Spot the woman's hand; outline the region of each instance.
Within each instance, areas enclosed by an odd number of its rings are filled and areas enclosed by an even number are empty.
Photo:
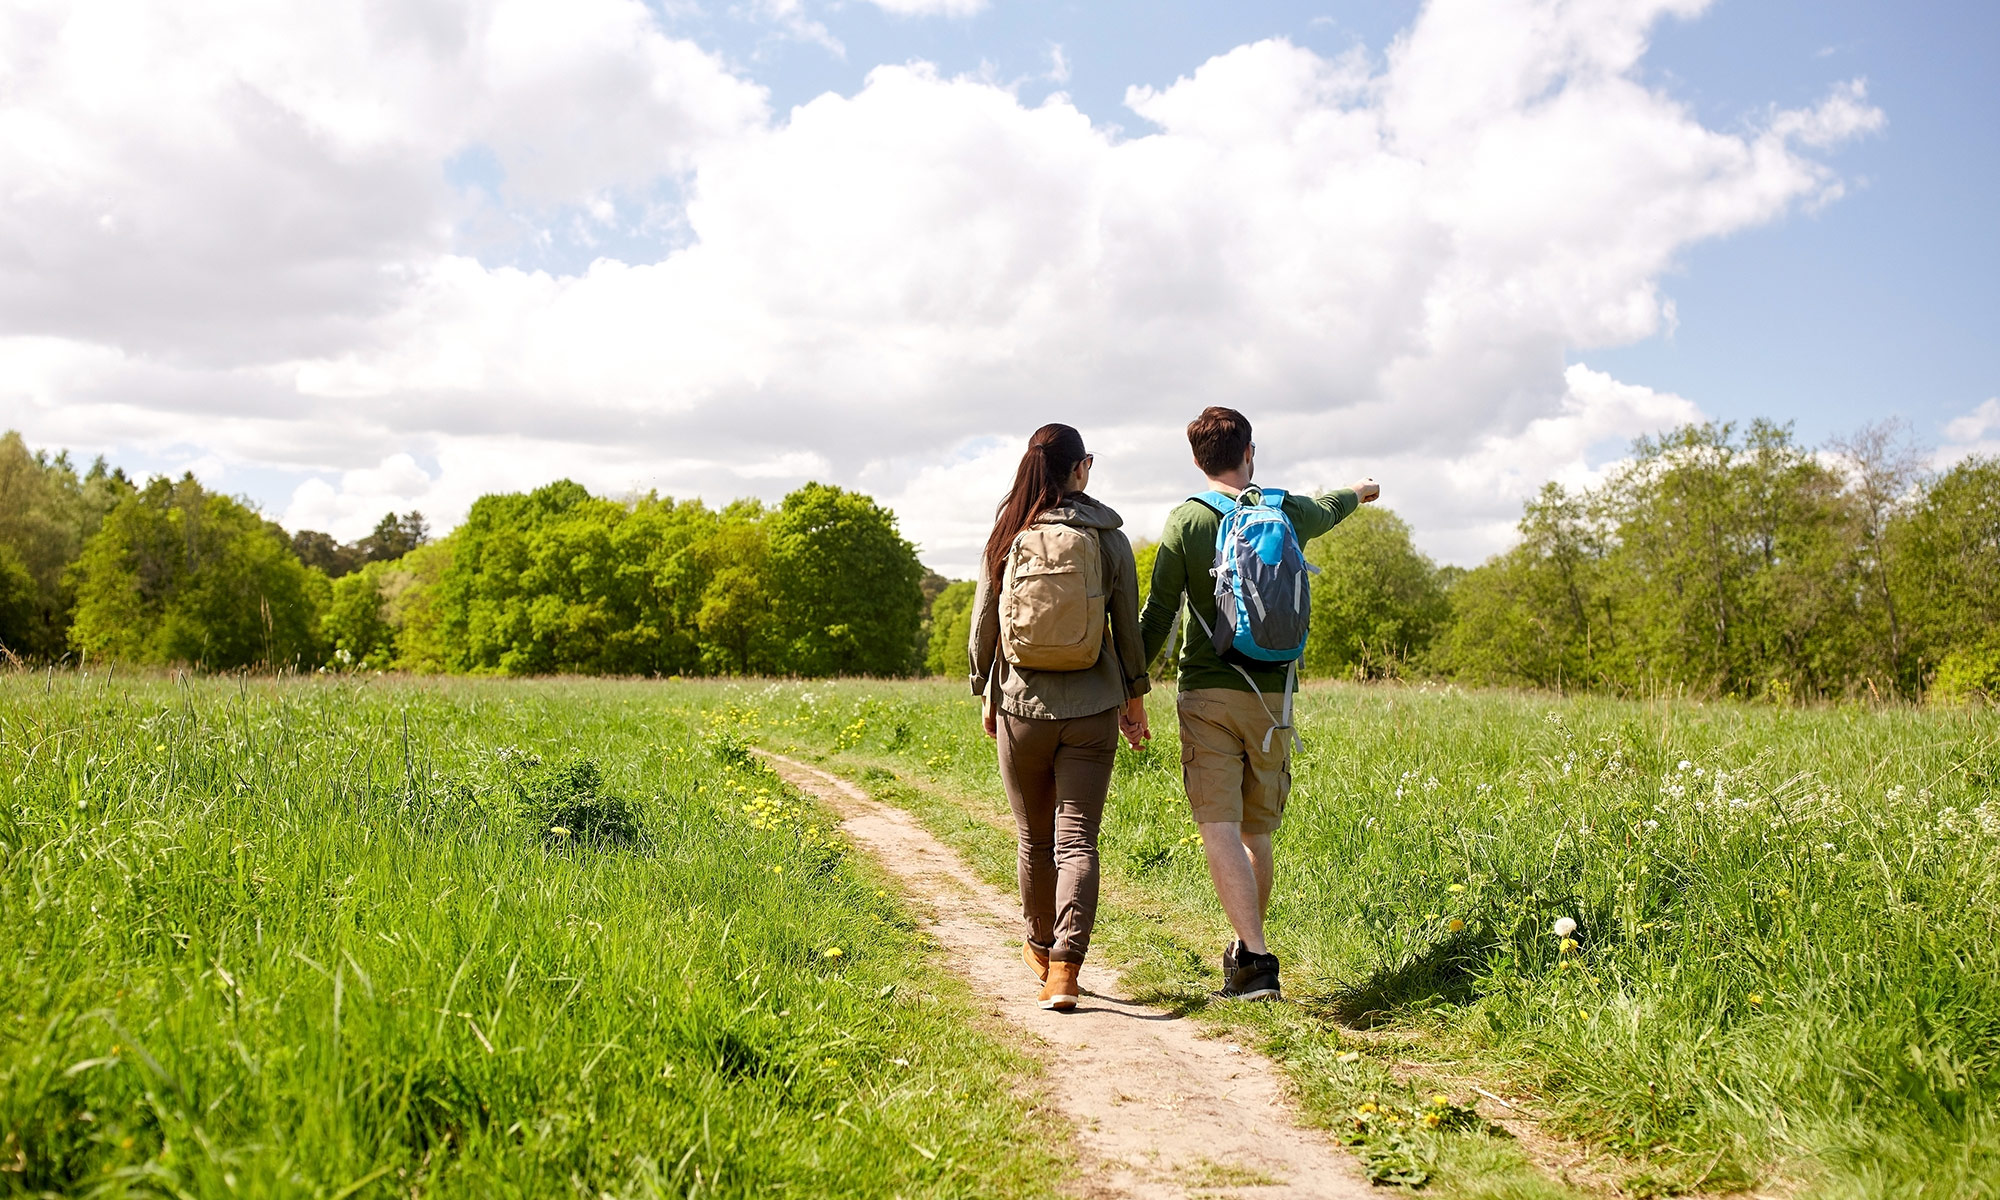
[[[990,739],[997,739],[997,719],[996,710],[991,696],[982,698],[982,721],[985,734]]]
[[[1129,698],[1118,717],[1121,730],[1132,749],[1139,750],[1151,735],[1143,696]]]

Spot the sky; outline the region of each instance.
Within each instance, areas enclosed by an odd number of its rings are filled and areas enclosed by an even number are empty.
[[[386,511],[418,509],[448,529],[478,496],[572,477],[601,494],[774,500],[811,478],[862,489],[891,506],[928,565],[965,575],[1028,434],[1046,420],[1076,424],[1097,456],[1093,487],[1143,537],[1197,485],[1181,428],[1207,403],[1241,408],[1258,428],[1260,479],[1302,490],[1373,476],[1434,558],[1470,565],[1508,545],[1523,501],[1549,479],[1589,484],[1638,436],[1692,420],[1788,420],[1811,445],[1892,418],[1942,463],[2000,449],[1999,87],[1977,59],[2000,42],[2000,7],[1819,0],[1451,0],[1260,4],[1039,0],[187,0],[0,0],[0,427],[141,473],[190,471],[288,526],[359,536]]]

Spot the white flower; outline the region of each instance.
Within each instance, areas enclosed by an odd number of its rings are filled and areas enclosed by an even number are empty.
[[[1655,819],[1649,819],[1643,822],[1643,827],[1650,832],[1659,828],[1659,821]]]
[[[1996,810],[1992,801],[1983,801],[1972,813],[1983,832],[1988,836],[2000,836],[2000,810]]]
[[[1553,927],[1554,934],[1561,939],[1569,937],[1576,931],[1577,923],[1571,918],[1566,916],[1557,919]]]
[[[1682,771],[1688,770],[1692,765],[1690,761],[1684,759],[1679,761],[1677,766],[1677,770]]]

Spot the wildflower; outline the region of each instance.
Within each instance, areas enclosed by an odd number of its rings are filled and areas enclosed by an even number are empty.
[[[1434,1111],[1425,1113],[1422,1119],[1423,1123],[1426,1127],[1435,1129],[1441,1124],[1442,1116],[1439,1112]]]
[[[832,946],[823,951],[823,957],[830,960],[836,960],[844,956],[841,948],[837,946]]]
[[[1447,887],[1447,892],[1457,893],[1461,893],[1466,890],[1464,884],[1454,883]]]
[[[1761,993],[1751,993],[1746,998],[1748,1003],[1754,1007],[1761,1007],[1763,1000]]]
[[[1435,1094],[1432,1098],[1432,1102],[1435,1106],[1442,1107],[1448,1106],[1449,1102],[1448,1096],[1441,1094]]]
[[[1649,819],[1643,822],[1643,828],[1648,831],[1654,831],[1659,828],[1660,822],[1655,819]]]
[[[1677,767],[1677,771],[1687,771],[1692,765],[1690,761],[1683,759],[1678,762]]]
[[[1339,1055],[1337,1061],[1342,1064],[1350,1064],[1358,1062],[1362,1056],[1359,1051],[1350,1050]]]
[[[1576,931],[1577,924],[1572,918],[1566,916],[1556,919],[1553,930],[1557,937],[1567,939]]]
[[[559,837],[566,837],[571,835],[571,830],[564,826],[558,825],[551,825],[549,832]]]
[[[1575,951],[1578,947],[1578,942],[1572,938],[1564,937],[1560,943],[1559,949],[1562,954],[1566,955]]]
[[[1462,919],[1454,918],[1449,923],[1448,927],[1451,932],[1457,932],[1465,929],[1465,923]]]
[[[1372,1102],[1366,1102],[1357,1109],[1357,1112],[1365,1114],[1372,1114],[1379,1111],[1378,1106]]]

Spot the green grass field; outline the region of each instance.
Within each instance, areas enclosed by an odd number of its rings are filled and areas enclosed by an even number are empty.
[[[1042,1195],[1058,1176],[1063,1149],[1010,1087],[1031,1066],[979,1030],[965,994],[933,965],[896,902],[828,836],[826,823],[692,715],[675,688],[617,683],[163,681],[14,674],[0,683],[0,1194],[176,1196]]]
[[[743,753],[752,742],[814,754],[916,813],[1003,886],[1013,863],[991,752],[961,687],[943,684],[140,680],[15,674],[0,680],[0,1134],[0,1193],[107,1195],[1034,1195],[1058,1190],[1066,1144],[1015,1086],[1036,1069],[991,1034],[866,864],[846,856],[825,823]],[[1292,1005],[1210,1004],[1224,929],[1180,795],[1169,691],[1155,697],[1153,749],[1121,757],[1103,839],[1109,881],[1100,945],[1160,1002],[1257,1035],[1287,1065],[1308,1113],[1351,1135],[1356,1105],[1496,1088],[1600,1163],[1599,1174],[1640,1196],[1768,1184],[1826,1197],[1976,1197],[2000,1193],[2000,953],[1991,925],[2000,907],[2000,720],[1991,711],[1811,710],[1334,686],[1309,691],[1271,929]],[[1363,1154],[1418,1162],[1445,1196],[1565,1196],[1503,1138],[1419,1129],[1364,1138]]]
[[[1525,1093],[1547,1128],[1604,1152],[1610,1179],[1641,1195],[1778,1184],[1833,1198],[2000,1195],[2000,938],[2000,720],[1991,710],[1813,709],[1336,686],[1308,691],[1300,707],[1308,748],[1296,765],[1271,926],[1295,1005],[1223,1015],[1259,1027],[1321,1119],[1346,1128],[1357,1100],[1420,1078]],[[807,684],[738,688],[721,701],[744,735],[836,752],[974,854],[997,884],[1011,877],[1012,855],[988,743],[978,732],[974,702],[953,685]],[[1106,950],[1135,959],[1161,1001],[1203,1009],[1226,935],[1180,793],[1170,692],[1155,696],[1153,749],[1121,758],[1102,843],[1113,900]],[[1444,1181],[1465,1195],[1531,1194],[1508,1153],[1465,1136],[1430,1147]],[[1564,916],[1578,924],[1568,944],[1553,931]]]

